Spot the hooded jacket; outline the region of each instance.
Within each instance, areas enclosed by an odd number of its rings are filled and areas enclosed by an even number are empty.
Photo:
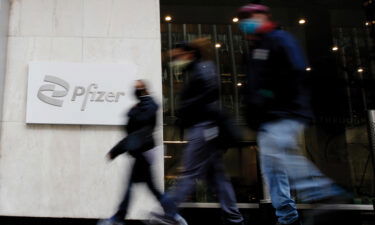
[[[312,118],[312,114],[310,104],[310,92],[308,83],[306,70],[307,64],[303,53],[297,41],[287,32],[280,30],[273,30],[273,31],[260,35],[260,39],[255,41],[250,48],[250,54],[246,57],[247,73],[247,97],[246,99],[248,108],[247,117],[249,123],[252,128],[257,129],[263,123],[279,119],[291,118],[307,122]]]
[[[119,155],[127,152],[136,158],[138,155],[155,147],[155,142],[153,137],[153,133],[156,125],[157,118],[156,114],[159,106],[154,101],[151,96],[142,96],[137,104],[127,113],[128,119],[128,123],[125,127],[125,131],[127,132],[127,136],[111,149],[110,153],[114,159]]]
[[[215,64],[211,61],[206,61],[196,60],[187,67],[184,72],[185,74],[185,79],[184,86],[180,95],[180,102],[177,115],[184,127],[189,127],[200,122],[217,119],[213,116],[216,116],[221,112],[218,104],[219,98],[219,79],[216,70]]]

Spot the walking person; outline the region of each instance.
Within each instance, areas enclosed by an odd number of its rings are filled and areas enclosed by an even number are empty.
[[[157,119],[157,114],[158,106],[148,92],[145,82],[141,80],[137,80],[135,86],[135,96],[138,100],[138,102],[128,113],[128,124],[124,127],[128,135],[114,147],[111,150],[107,155],[110,160],[114,160],[118,156],[126,152],[134,158],[135,160],[124,196],[119,206],[117,211],[111,218],[99,221],[99,225],[125,225],[125,220],[128,210],[132,184],[141,182],[146,183],[149,189],[158,201],[160,200],[162,195],[161,191],[155,185],[151,169],[151,164],[144,154],[144,152],[154,149],[155,145],[153,134]]]
[[[289,33],[279,29],[276,23],[272,19],[270,10],[266,5],[250,4],[239,8],[239,14],[240,22],[239,27],[251,42],[250,53],[246,60],[247,72],[247,104],[248,108],[247,117],[251,128],[258,131],[257,139],[260,150],[261,170],[269,189],[273,206],[276,210],[276,215],[278,219],[278,224],[285,224],[296,225],[300,224],[299,217],[295,202],[291,196],[291,189],[296,190],[299,198],[304,202],[332,202],[339,199],[344,199],[345,191],[320,172],[318,168],[300,153],[299,139],[312,116],[312,111],[310,107],[310,94],[306,79],[307,75],[306,71],[307,63],[300,47],[296,40]]]
[[[188,129],[188,146],[184,149],[182,162],[183,170],[174,188],[164,195],[161,202],[165,214],[162,215],[154,214],[154,218],[151,220],[152,224],[181,224],[174,218],[178,211],[178,206],[184,201],[187,196],[193,192],[197,179],[202,179],[206,180],[208,185],[216,192],[227,224],[243,224],[243,218],[237,207],[235,194],[230,181],[225,175],[223,160],[223,156],[224,150],[219,141],[220,129],[220,125],[218,119],[221,115],[218,104],[219,96],[219,88],[218,75],[214,64],[209,57],[212,45],[208,38],[201,38],[188,43],[179,44],[170,52],[173,59],[172,65],[174,69],[182,71],[184,75],[184,87],[180,97],[180,105],[177,113],[181,124]]]

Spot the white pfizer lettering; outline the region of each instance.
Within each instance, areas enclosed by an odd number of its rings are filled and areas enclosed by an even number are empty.
[[[109,102],[113,102],[114,101],[116,96],[115,95],[113,92],[108,92],[105,98],[106,101]]]
[[[98,99],[97,97],[96,102],[104,102],[105,100],[105,96],[106,92],[100,91],[98,93]]]
[[[90,102],[94,102],[96,97],[96,92],[92,92],[91,90],[90,94],[91,94]]]
[[[75,101],[76,99],[76,97],[81,96],[85,93],[85,88],[80,86],[76,86],[78,87],[74,87],[76,88],[74,89],[71,101]]]
[[[90,84],[87,89],[87,91],[85,95],[85,96],[81,109],[81,111],[85,111],[88,99],[90,94],[91,94],[95,93],[91,91],[92,88],[97,89],[98,85],[96,84]]]
[[[118,102],[120,97],[121,96],[125,96],[125,93],[123,92],[117,92],[115,102]]]
[[[78,100],[78,98],[84,96],[83,101],[82,99],[81,111],[85,111],[87,109],[87,105],[89,102],[100,103],[105,102],[112,103],[116,103],[120,101],[121,96],[125,96],[125,92],[118,92],[108,91],[110,92],[102,91],[98,91],[99,85],[95,83],[92,83],[86,88],[82,86],[76,86],[73,91],[71,99],[72,103]]]
[[[25,119],[26,124],[64,124],[71,125],[75,124],[84,125],[122,125],[127,122],[123,115],[124,110],[130,109],[135,102],[132,89],[134,82],[137,78],[137,65],[132,61],[123,60],[119,63],[80,63],[58,62],[32,62],[28,63],[27,96]]]

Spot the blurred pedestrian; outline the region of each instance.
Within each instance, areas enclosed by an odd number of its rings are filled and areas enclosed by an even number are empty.
[[[212,45],[209,39],[205,38],[201,38],[188,43],[182,43],[177,45],[170,53],[173,60],[170,65],[176,70],[181,71],[184,75],[184,87],[180,97],[180,105],[177,113],[179,120],[179,124],[188,129],[188,144],[183,153],[183,171],[174,188],[165,194],[161,201],[165,214],[161,215],[155,214],[152,220],[152,224],[180,224],[175,217],[178,211],[178,207],[185,199],[190,194],[194,191],[197,179],[202,179],[206,180],[208,184],[217,194],[225,219],[228,224],[243,224],[243,218],[237,207],[235,194],[230,181],[225,174],[223,158],[224,147],[219,143],[220,127],[219,118],[224,118],[221,113],[218,103],[219,97],[219,80],[215,65],[211,59]]]
[[[128,135],[114,147],[111,150],[107,155],[110,160],[114,160],[118,156],[124,153],[127,153],[135,159],[131,172],[130,178],[127,185],[123,199],[119,206],[117,211],[111,218],[99,221],[99,225],[124,225],[126,215],[127,215],[132,185],[141,182],[146,183],[149,189],[158,201],[161,199],[162,194],[154,182],[151,167],[151,163],[144,153],[154,148],[155,146],[153,135],[157,120],[157,111],[159,107],[150,95],[143,80],[138,80],[135,84],[135,89],[134,94],[138,101],[138,102],[128,113],[128,122],[124,129]]]
[[[309,161],[300,153],[299,140],[306,126],[312,117],[312,111],[310,107],[310,96],[306,70],[307,66],[305,58],[299,45],[292,35],[285,31],[278,29],[277,25],[273,20],[269,9],[266,5],[250,4],[239,8],[240,28],[250,41],[250,53],[246,60],[247,70],[247,104],[248,108],[247,117],[250,127],[258,131],[257,138],[260,150],[261,170],[269,189],[273,206],[276,210],[278,224],[300,224],[295,202],[291,196],[291,189],[297,190],[298,198],[305,202],[330,202],[336,199],[342,199],[345,191],[320,172],[318,168]]]

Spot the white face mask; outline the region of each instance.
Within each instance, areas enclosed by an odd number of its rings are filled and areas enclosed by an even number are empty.
[[[172,69],[176,71],[181,72],[193,61],[191,60],[175,60],[171,62],[170,61],[169,65]]]

